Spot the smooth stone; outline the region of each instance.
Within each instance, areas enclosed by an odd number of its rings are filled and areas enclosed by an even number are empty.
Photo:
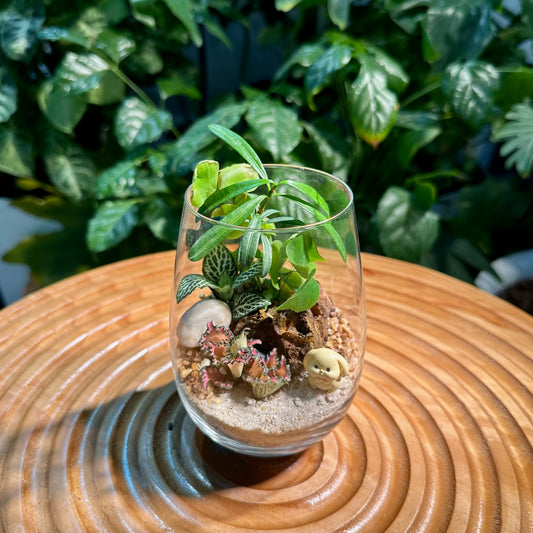
[[[177,336],[180,344],[186,347],[198,347],[200,339],[207,327],[207,322],[212,322],[216,326],[230,327],[232,316],[230,307],[224,302],[220,300],[211,298],[207,298],[199,301],[192,306],[184,313],[179,322],[177,328]]]

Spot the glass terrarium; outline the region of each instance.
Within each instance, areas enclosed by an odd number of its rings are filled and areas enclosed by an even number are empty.
[[[186,196],[177,248],[170,314],[170,339],[173,369],[180,398],[187,412],[201,431],[216,442],[237,452],[262,456],[284,455],[298,452],[319,441],[339,422],[352,402],[362,370],[365,338],[365,306],[355,214],[351,190],[340,180],[319,170],[285,165],[262,165],[247,143],[228,130],[219,127],[215,132],[241,153],[250,164],[239,164],[220,169],[217,162],[205,161],[198,164]]]

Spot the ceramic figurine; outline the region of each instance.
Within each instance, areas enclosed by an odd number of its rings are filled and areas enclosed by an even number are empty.
[[[304,367],[309,373],[308,381],[312,388],[331,392],[338,388],[342,377],[348,374],[349,369],[347,361],[338,353],[328,348],[319,348],[308,351],[303,360]]]

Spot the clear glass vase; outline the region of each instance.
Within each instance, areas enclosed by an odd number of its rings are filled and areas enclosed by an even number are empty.
[[[352,402],[362,370],[365,339],[365,302],[353,197],[347,185],[332,175],[313,169],[283,165],[265,165],[268,175],[282,190],[288,180],[294,184],[267,205],[271,216],[263,218],[260,227],[250,219],[240,226],[230,226],[202,215],[191,205],[191,189],[187,190],[177,248],[170,311],[170,341],[173,370],[179,396],[188,414],[200,430],[214,441],[236,452],[260,456],[278,456],[299,452],[319,441],[337,425]],[[308,200],[315,190],[328,204],[318,211]],[[220,238],[217,246],[206,253],[207,232]],[[301,188],[295,187],[294,182],[303,183]]]

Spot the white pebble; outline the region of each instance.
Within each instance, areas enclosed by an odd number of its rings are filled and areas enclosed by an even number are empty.
[[[228,305],[223,301],[211,298],[206,298],[197,302],[184,313],[179,322],[177,328],[177,336],[181,345],[188,347],[198,347],[201,335],[205,332],[208,322],[212,322],[216,326],[220,326],[229,327],[231,320],[231,311]]]

